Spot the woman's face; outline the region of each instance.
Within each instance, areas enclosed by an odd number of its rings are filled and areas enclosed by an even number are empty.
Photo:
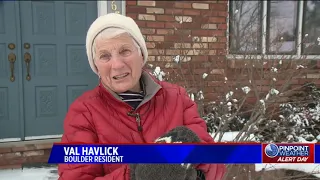
[[[139,80],[141,76],[143,64],[143,56],[139,52],[140,50],[136,47],[132,38],[128,34],[124,34],[115,38],[106,40],[102,38],[96,39],[95,56],[94,61],[101,79],[102,83],[114,92],[119,93],[124,92],[129,90],[137,92],[140,91],[140,85]]]

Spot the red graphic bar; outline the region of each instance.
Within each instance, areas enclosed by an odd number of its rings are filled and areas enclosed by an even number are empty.
[[[292,144],[294,143],[289,143],[283,144],[285,143],[277,144],[262,144],[262,159],[263,163],[314,163],[315,154],[315,145],[306,143],[307,144],[298,143]]]

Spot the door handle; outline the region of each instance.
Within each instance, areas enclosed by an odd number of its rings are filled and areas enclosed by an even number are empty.
[[[10,53],[8,56],[8,60],[10,63],[10,70],[11,72],[10,81],[13,82],[15,81],[14,70],[14,64],[16,60],[16,55],[14,53]]]
[[[26,64],[27,71],[26,80],[30,81],[31,80],[30,71],[30,67],[31,57],[30,53],[26,52],[24,55],[24,60]]]

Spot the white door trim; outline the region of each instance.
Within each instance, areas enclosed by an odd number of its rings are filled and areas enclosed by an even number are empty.
[[[113,12],[108,12],[108,7],[111,6],[112,3],[121,3],[121,7],[120,14],[125,15],[126,15],[126,2],[125,0],[119,1],[120,0],[114,1],[116,0],[110,1],[111,0],[107,1],[97,1],[97,7],[98,13],[98,17],[102,15],[109,14],[107,13],[111,13]]]

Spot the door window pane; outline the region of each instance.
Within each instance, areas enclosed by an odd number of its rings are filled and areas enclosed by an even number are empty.
[[[231,6],[230,17],[230,29],[229,33],[230,41],[230,53],[241,54],[257,54],[261,53],[261,3],[258,1],[230,1]]]
[[[267,36],[267,50],[269,53],[276,54],[292,53],[296,52],[296,48],[297,46],[296,42],[297,38],[297,27],[298,5],[298,1],[269,1],[268,18],[268,23],[267,27],[268,31]]]
[[[302,53],[306,55],[319,55],[320,53],[320,2],[318,1],[306,1],[304,5],[304,10],[303,33],[302,40],[303,44],[302,49]]]

